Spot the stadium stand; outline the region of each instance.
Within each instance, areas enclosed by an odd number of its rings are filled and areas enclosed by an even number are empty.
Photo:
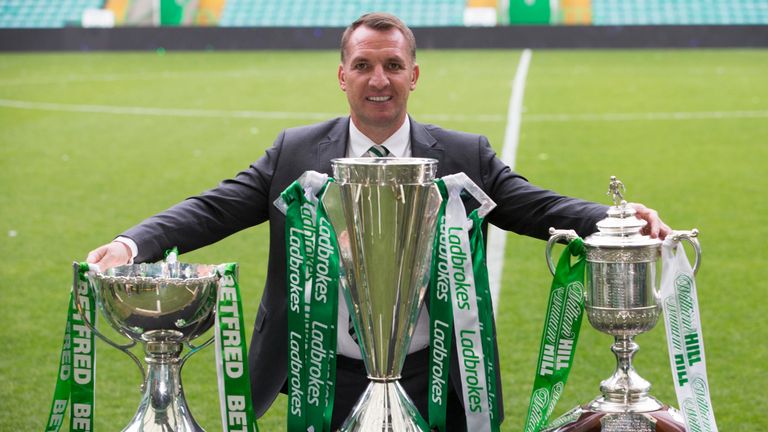
[[[556,23],[560,23],[570,25],[577,25],[592,24],[592,8],[590,0],[561,0],[558,11],[559,13],[553,21]]]
[[[412,27],[434,27],[476,25],[535,24],[596,25],[768,25],[768,0],[507,0],[503,2],[495,0],[188,0],[182,3],[175,0],[0,0],[0,28],[55,28],[79,26],[85,9],[102,8],[114,14],[114,24],[128,26],[189,25],[233,27],[344,27],[362,14],[371,11],[384,11],[394,13]],[[159,5],[182,5],[184,19],[167,20],[162,16],[172,8],[164,6],[160,12],[152,10]],[[494,23],[497,10],[499,21]]]
[[[592,14],[592,25],[681,25],[706,24],[725,25],[768,24],[768,1],[764,0],[592,0],[591,10]]]
[[[223,10],[219,25],[233,27],[254,26],[277,27],[285,26],[306,27],[344,27],[364,13],[374,11],[385,11],[395,14],[411,27],[438,26],[463,26],[463,19],[465,0],[364,0],[228,0]]]
[[[126,15],[130,0],[106,0],[104,7],[107,10],[111,11],[115,17],[116,22],[119,26],[124,23]]]
[[[57,28],[74,25],[79,26],[83,12],[87,9],[100,8],[104,5],[104,0],[0,0],[0,27],[9,28]]]
[[[200,25],[217,25],[227,0],[200,0],[195,20],[195,24]]]

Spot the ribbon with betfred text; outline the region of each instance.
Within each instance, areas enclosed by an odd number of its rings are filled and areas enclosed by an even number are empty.
[[[481,229],[483,220],[475,210],[468,219],[460,194],[465,187],[461,182],[446,178],[435,180],[443,199],[438,219],[438,230],[433,251],[430,303],[430,337],[429,416],[430,427],[445,431],[445,415],[447,407],[448,373],[450,366],[451,328],[455,334],[462,387],[462,392],[468,431],[498,431],[500,420],[496,398],[496,367],[493,340],[493,316]]]
[[[92,431],[95,407],[94,403],[95,393],[95,372],[96,372],[94,335],[86,324],[85,319],[95,325],[96,315],[95,293],[85,275],[88,271],[88,263],[74,263],[73,290],[70,294],[64,338],[61,351],[56,386],[49,416],[45,427],[45,431],[59,431],[62,426],[68,404],[69,408],[69,426],[71,431]],[[75,303],[74,289],[77,291],[81,309],[86,316],[81,315]]]
[[[329,431],[333,408],[336,368],[336,349],[339,275],[339,256],[335,233],[320,199],[331,181],[324,175],[320,181],[308,181],[302,184],[305,177],[293,183],[281,194],[286,216],[286,248],[287,254],[289,362],[288,373],[288,431]]]
[[[694,274],[683,247],[679,241],[675,241],[670,234],[662,245],[662,261],[661,296],[664,313],[669,354],[674,384],[679,405],[685,419],[687,431],[716,432],[717,428],[711,401],[707,376],[703,339]]]
[[[237,264],[232,263],[220,265],[217,271],[220,277],[215,318],[215,351],[222,423],[222,431],[238,431],[257,432],[258,428],[254,414],[252,404],[250,381],[247,360],[247,353],[242,305],[239,288]]]
[[[537,432],[545,426],[563,392],[572,366],[584,310],[584,283],[586,259],[586,253],[583,240],[575,237],[562,253],[557,265],[551,288],[540,347],[534,384],[524,427],[524,432]],[[576,263],[571,264],[571,256],[577,257]]]

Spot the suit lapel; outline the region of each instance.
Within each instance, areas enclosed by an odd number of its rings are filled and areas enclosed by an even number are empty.
[[[438,160],[438,177],[442,176],[442,164],[444,152],[442,146],[426,129],[422,124],[411,119],[411,151],[413,157],[424,158],[432,158]]]
[[[346,156],[346,151],[348,139],[350,117],[345,118],[339,118],[337,122],[333,127],[326,138],[318,144],[318,149],[316,165],[318,171],[332,176],[332,170],[330,160],[336,158],[342,158]]]

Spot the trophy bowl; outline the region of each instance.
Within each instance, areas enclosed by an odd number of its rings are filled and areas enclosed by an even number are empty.
[[[585,306],[590,324],[597,330],[615,337],[632,337],[654,329],[660,315],[659,294],[656,288],[656,264],[658,260],[661,240],[643,236],[636,231],[631,235],[613,236],[602,231],[586,238],[587,254],[587,295]],[[637,224],[637,230],[644,224]]]
[[[90,273],[88,277],[93,287],[97,306],[106,320],[116,331],[130,339],[130,343],[121,345],[104,336],[92,323],[85,322],[96,335],[109,344],[130,356],[140,369],[144,379],[142,385],[143,397],[131,422],[122,430],[131,432],[146,431],[203,431],[191,414],[183,393],[180,376],[181,367],[190,356],[212,342],[212,337],[199,346],[193,346],[190,342],[211,328],[214,322],[219,276],[214,265],[175,263],[155,263],[119,266],[102,273]],[[141,362],[130,350],[137,342],[141,342],[145,353],[146,371]],[[181,358],[184,343],[191,349]],[[79,298],[76,304],[80,307]]]
[[[92,279],[96,288],[96,298],[99,309],[112,327],[122,334],[134,340],[148,340],[167,337],[172,334],[180,341],[189,341],[198,337],[212,326],[216,301],[218,278],[215,265],[208,265],[177,263],[173,264],[161,263],[119,266],[111,269],[104,273],[96,273]]]

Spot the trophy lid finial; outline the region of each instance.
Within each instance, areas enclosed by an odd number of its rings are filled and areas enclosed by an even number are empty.
[[[623,194],[626,190],[624,184],[615,176],[611,176],[610,179],[609,188],[607,194],[612,197],[613,202],[616,207],[620,206],[625,206],[626,202],[624,199]]]

